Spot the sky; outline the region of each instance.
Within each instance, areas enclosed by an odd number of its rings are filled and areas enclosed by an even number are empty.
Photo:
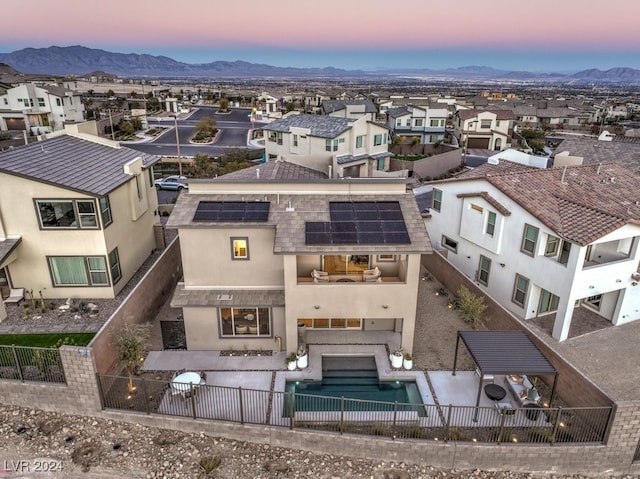
[[[590,68],[630,67],[640,69],[640,2],[631,0],[460,0],[447,2],[431,0],[242,0],[181,0],[175,3],[156,0],[111,0],[107,2],[66,0],[30,0],[28,20],[17,10],[15,21],[6,21],[7,9],[0,31],[0,53],[7,53],[29,47],[37,48],[78,45],[115,52],[162,55],[187,63],[206,63],[219,60],[239,60],[276,66],[307,67],[333,67],[347,69],[377,70],[387,68],[452,68],[468,66],[486,66],[499,69],[565,73]]]

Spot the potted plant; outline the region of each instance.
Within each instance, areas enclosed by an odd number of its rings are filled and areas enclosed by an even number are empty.
[[[403,359],[403,365],[404,369],[408,370],[412,369],[413,365],[413,359],[411,354],[409,353],[405,353]]]
[[[297,357],[296,353],[291,352],[286,358],[287,369],[291,371],[295,370],[296,369],[297,361]]]
[[[297,358],[297,366],[298,368],[303,369],[307,367],[308,365],[308,354],[306,349],[304,345],[301,345],[298,349],[296,356]]]
[[[390,359],[392,368],[401,368],[403,363],[403,359],[404,353],[402,347],[397,347],[390,355]]]

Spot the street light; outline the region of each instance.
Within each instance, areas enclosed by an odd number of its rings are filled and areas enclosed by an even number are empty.
[[[178,128],[177,119],[177,115],[174,115],[174,123],[175,127],[176,139],[177,150],[178,160],[179,176],[182,176],[182,167],[181,158],[180,145]]]

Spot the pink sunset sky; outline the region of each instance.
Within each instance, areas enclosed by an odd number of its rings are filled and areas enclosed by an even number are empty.
[[[436,2],[431,0],[328,0],[318,1],[262,0],[227,1],[215,0],[184,0],[169,3],[158,0],[110,0],[106,2],[29,0],[29,16],[12,9],[16,21],[4,21],[0,34],[0,53],[6,53],[28,47],[81,45],[115,52],[163,55],[189,63],[205,63],[218,60],[241,60],[278,66],[317,67],[331,66],[350,69],[375,69],[388,67],[439,68],[481,65],[497,68],[537,71],[565,71],[593,68],[605,69],[618,66],[640,68],[640,2],[628,0],[501,0]]]

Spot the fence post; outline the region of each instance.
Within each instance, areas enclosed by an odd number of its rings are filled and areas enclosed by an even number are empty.
[[[244,425],[244,409],[243,404],[242,387],[240,386],[238,387],[239,397],[239,403],[240,419],[240,423]]]
[[[450,437],[451,417],[453,408],[451,404],[447,405],[448,409],[446,423],[445,427],[447,436],[446,440]]]
[[[562,407],[558,407],[555,421],[553,431],[551,437],[551,444],[553,444],[556,442],[558,429],[561,422]]]
[[[392,439],[396,440],[396,429],[397,415],[398,403],[396,400],[394,403],[394,410],[392,428]]]
[[[341,435],[343,434],[344,426],[344,400],[345,400],[344,396],[341,396],[340,401],[340,414],[339,431]]]
[[[142,387],[145,400],[145,405],[146,411],[149,416],[150,413],[150,407],[149,402],[150,404],[146,380],[143,376],[142,378]]]
[[[12,350],[19,378],[22,381],[24,381],[23,371],[22,370],[17,353],[15,344],[12,345]]]
[[[193,419],[197,419],[195,405],[195,391],[194,387],[192,383],[189,383],[190,394],[190,398],[189,398],[191,403],[192,415]]]
[[[98,388],[99,397],[101,405],[101,410],[105,410],[105,403],[104,392],[100,374],[96,372],[96,380]]]
[[[504,424],[506,419],[506,415],[503,413],[502,415],[501,413],[501,418],[499,428],[498,440],[498,444],[500,445],[502,441],[502,436],[504,429]]]
[[[290,425],[290,429],[293,429],[294,427],[295,401],[295,392],[291,393],[292,392],[288,392],[284,394],[287,394],[289,397],[289,409]]]

